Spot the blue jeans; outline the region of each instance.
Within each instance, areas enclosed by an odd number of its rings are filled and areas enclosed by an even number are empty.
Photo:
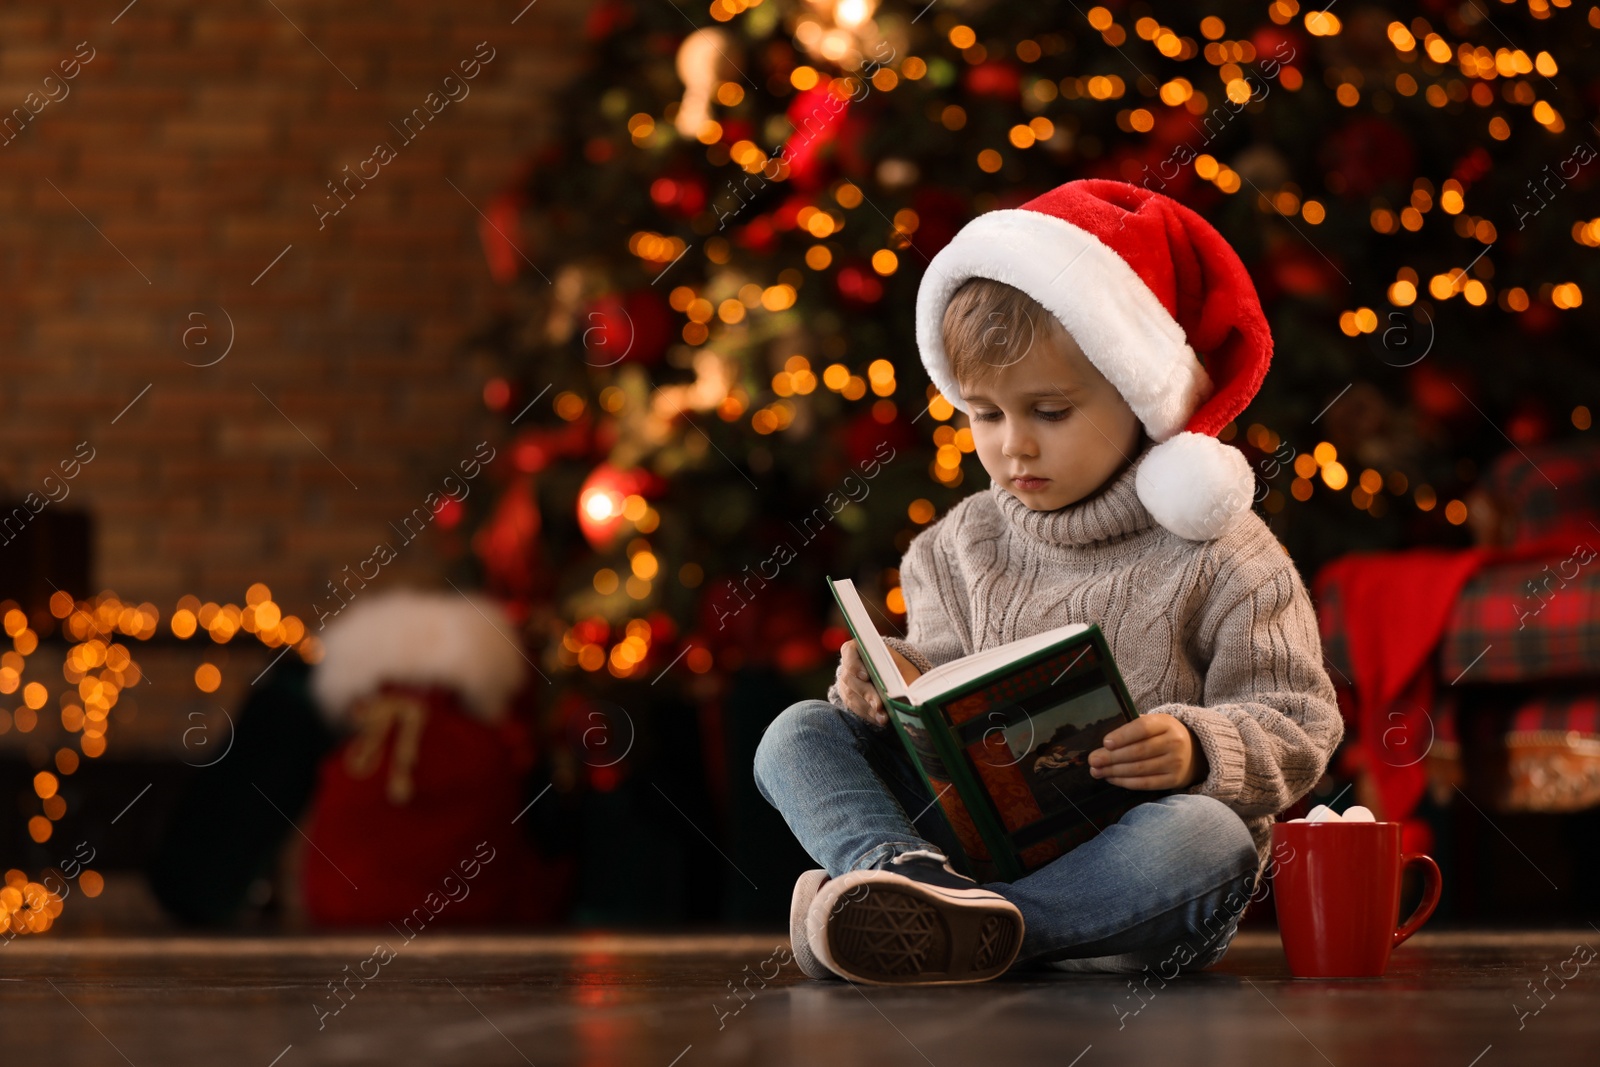
[[[1092,839],[1014,882],[984,885],[1019,907],[1026,931],[1018,963],[1049,964],[1057,969],[1120,972],[1197,970],[1217,962],[1225,953],[1256,884],[1259,856],[1242,818],[1216,799],[1196,794],[1172,794],[1136,806]],[[891,726],[879,727],[827,702],[813,699],[791,705],[768,727],[755,754],[755,780],[761,795],[778,809],[805,850],[835,878],[854,869],[881,868],[901,852],[933,848],[959,864],[962,854],[949,826]]]

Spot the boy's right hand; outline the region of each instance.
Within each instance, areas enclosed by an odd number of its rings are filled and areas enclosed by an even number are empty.
[[[848,710],[859,717],[880,726],[887,724],[887,715],[867,667],[861,655],[856,641],[852,639],[845,642],[841,649],[841,660],[836,677],[836,682]]]
[[[861,655],[856,641],[851,639],[841,647],[841,661],[836,677],[836,682],[845,701],[847,710],[860,717],[879,726],[887,725],[888,717],[866,664]],[[892,649],[891,654],[905,681],[914,681],[920,674],[918,668]]]

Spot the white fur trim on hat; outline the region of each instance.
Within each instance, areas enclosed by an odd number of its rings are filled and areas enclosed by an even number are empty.
[[[933,258],[919,288],[917,300],[917,341],[928,375],[947,400],[967,413],[943,346],[943,316],[954,291],[973,276],[1007,283],[1032,297],[1060,321],[1095,366],[1122,395],[1154,441],[1163,441],[1177,433],[1212,391],[1212,381],[1187,342],[1184,331],[1126,260],[1089,232],[1057,217],[1027,209],[1004,209],[984,213],[963,227],[952,241]]]
[[[480,596],[401,589],[359,598],[333,620],[321,638],[325,655],[314,671],[309,687],[331,721],[343,722],[351,703],[376,691],[382,682],[444,686],[458,691],[473,716],[492,723],[505,715],[508,700],[523,683],[526,665],[518,636],[502,611],[494,602]]]
[[[1209,541],[1227,530],[1238,517],[1252,507],[1255,485],[1254,475],[1243,453],[1211,436],[1184,431],[1151,448],[1136,471],[1135,488],[1140,501],[1160,525],[1183,538],[1194,541]]]

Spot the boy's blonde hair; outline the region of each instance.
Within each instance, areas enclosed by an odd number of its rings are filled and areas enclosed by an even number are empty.
[[[1002,369],[1024,358],[1040,339],[1066,334],[1058,319],[1029,295],[1006,283],[974,276],[957,288],[946,307],[942,322],[943,342],[956,382],[975,386],[990,379]]]

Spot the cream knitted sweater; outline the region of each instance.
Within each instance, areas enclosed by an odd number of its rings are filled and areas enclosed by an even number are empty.
[[[1333,687],[1325,670],[1314,610],[1297,569],[1260,517],[1249,511],[1217,540],[1189,542],[1156,524],[1135,493],[1135,473],[1149,451],[1150,444],[1093,496],[1050,512],[1033,511],[997,483],[966,498],[912,541],[899,569],[908,618],[907,639],[888,639],[892,647],[923,669],[1069,623],[1099,623],[1138,711],[1170,714],[1187,725],[1204,751],[1209,773],[1184,791],[1216,797],[1244,818],[1265,866],[1274,816],[1307,792],[1320,777],[1344,730]],[[844,707],[836,682],[828,691],[828,702]]]

